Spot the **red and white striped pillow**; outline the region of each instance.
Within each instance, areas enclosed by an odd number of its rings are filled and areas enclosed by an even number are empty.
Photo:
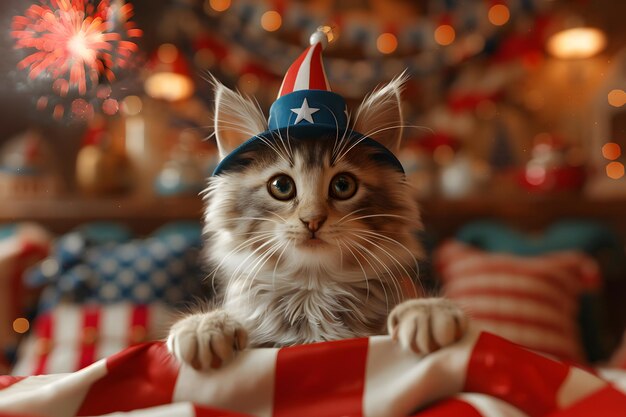
[[[599,269],[595,261],[585,254],[573,251],[555,252],[539,256],[527,257],[503,253],[491,253],[451,240],[440,247],[434,257],[443,282],[445,295],[459,303],[479,326],[485,329],[529,348],[568,360],[584,362],[584,354],[577,321],[580,294],[586,288],[597,286],[599,282]]]

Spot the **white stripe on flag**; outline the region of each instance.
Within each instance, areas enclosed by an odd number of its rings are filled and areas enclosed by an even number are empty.
[[[604,368],[597,369],[599,376],[608,381],[612,384],[614,388],[626,395],[626,370],[622,369]]]
[[[101,358],[107,357],[116,353],[128,346],[129,333],[130,327],[130,317],[131,305],[123,303],[119,304],[111,305],[101,309],[101,314],[100,318],[99,331],[101,343],[98,343],[96,357]]]
[[[65,305],[61,305],[53,310],[52,325],[52,349],[48,357],[44,371],[45,374],[61,373],[76,369],[78,362],[78,351],[81,338],[83,334],[83,317],[82,310],[72,306]]]
[[[181,366],[174,391],[173,402],[187,401],[198,404],[254,415],[258,417],[271,417],[273,410],[274,383],[277,353],[279,349],[267,348],[240,352],[233,362],[220,369],[207,372],[196,371],[192,367],[185,365]]]
[[[11,412],[52,417],[68,417],[75,416],[92,384],[107,374],[106,360],[101,360],[77,372],[70,374],[60,374],[29,377],[5,389],[0,391],[0,410],[7,413]]]
[[[602,389],[608,385],[606,381],[604,381],[588,372],[572,366],[565,380],[561,385],[557,394],[556,401],[559,408],[565,408],[598,390]]]
[[[18,361],[11,371],[11,375],[20,376],[32,375],[35,371],[35,368],[37,364],[38,348],[37,338],[32,333],[20,343],[18,354]]]
[[[297,75],[296,79],[294,83],[293,91],[306,90],[310,90],[310,78],[311,62],[313,51],[315,50],[315,46],[311,46],[309,49],[305,58],[298,69]]]
[[[159,302],[150,305],[148,313],[148,328],[150,332],[148,336],[150,340],[165,340],[168,335],[170,327],[176,322],[177,318],[172,309],[168,307],[164,304]]]
[[[128,412],[118,412],[102,415],[102,417],[113,417],[117,416],[124,417],[195,417],[195,410],[192,404],[187,402],[182,402],[180,403],[175,403]]]
[[[497,398],[482,394],[470,393],[463,393],[455,397],[467,403],[473,407],[484,417],[529,417],[528,415],[517,408]]]
[[[428,355],[417,355],[411,351],[404,350],[388,336],[370,337],[366,371],[366,377],[363,402],[363,416],[368,417],[379,417],[391,415],[408,415],[418,407],[460,392],[463,388],[466,375],[468,362],[479,333],[472,328],[466,335],[461,342]]]

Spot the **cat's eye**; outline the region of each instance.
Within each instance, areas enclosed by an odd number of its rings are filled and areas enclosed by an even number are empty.
[[[354,196],[357,190],[357,182],[354,176],[350,174],[346,173],[342,173],[335,175],[331,181],[329,192],[332,197],[339,200],[346,200]]]
[[[278,200],[284,201],[289,200],[295,197],[296,193],[296,187],[294,182],[292,178],[284,174],[280,174],[273,177],[269,180],[267,185],[269,194]]]

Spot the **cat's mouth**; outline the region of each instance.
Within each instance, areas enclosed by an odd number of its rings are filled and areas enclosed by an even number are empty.
[[[325,246],[328,244],[326,241],[320,238],[315,234],[310,234],[307,238],[303,239],[300,243],[299,246],[306,248],[317,248]]]

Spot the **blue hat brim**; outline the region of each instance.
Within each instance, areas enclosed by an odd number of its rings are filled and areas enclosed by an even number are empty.
[[[301,141],[320,140],[320,138],[336,137],[337,134],[343,135],[345,131],[338,131],[336,127],[322,124],[305,124],[301,125],[295,125],[279,129],[269,130],[261,133],[249,139],[229,153],[216,167],[212,176],[217,176],[246,165],[245,160],[239,157],[245,153],[254,151],[260,147],[265,147],[268,143],[274,143],[280,140],[280,137],[286,138],[288,134],[292,140]],[[390,150],[380,143],[357,132],[349,132],[346,139],[353,143],[358,142],[358,147],[368,147],[375,150],[373,157],[377,163],[391,167],[399,172],[404,173],[403,166],[397,158]]]

